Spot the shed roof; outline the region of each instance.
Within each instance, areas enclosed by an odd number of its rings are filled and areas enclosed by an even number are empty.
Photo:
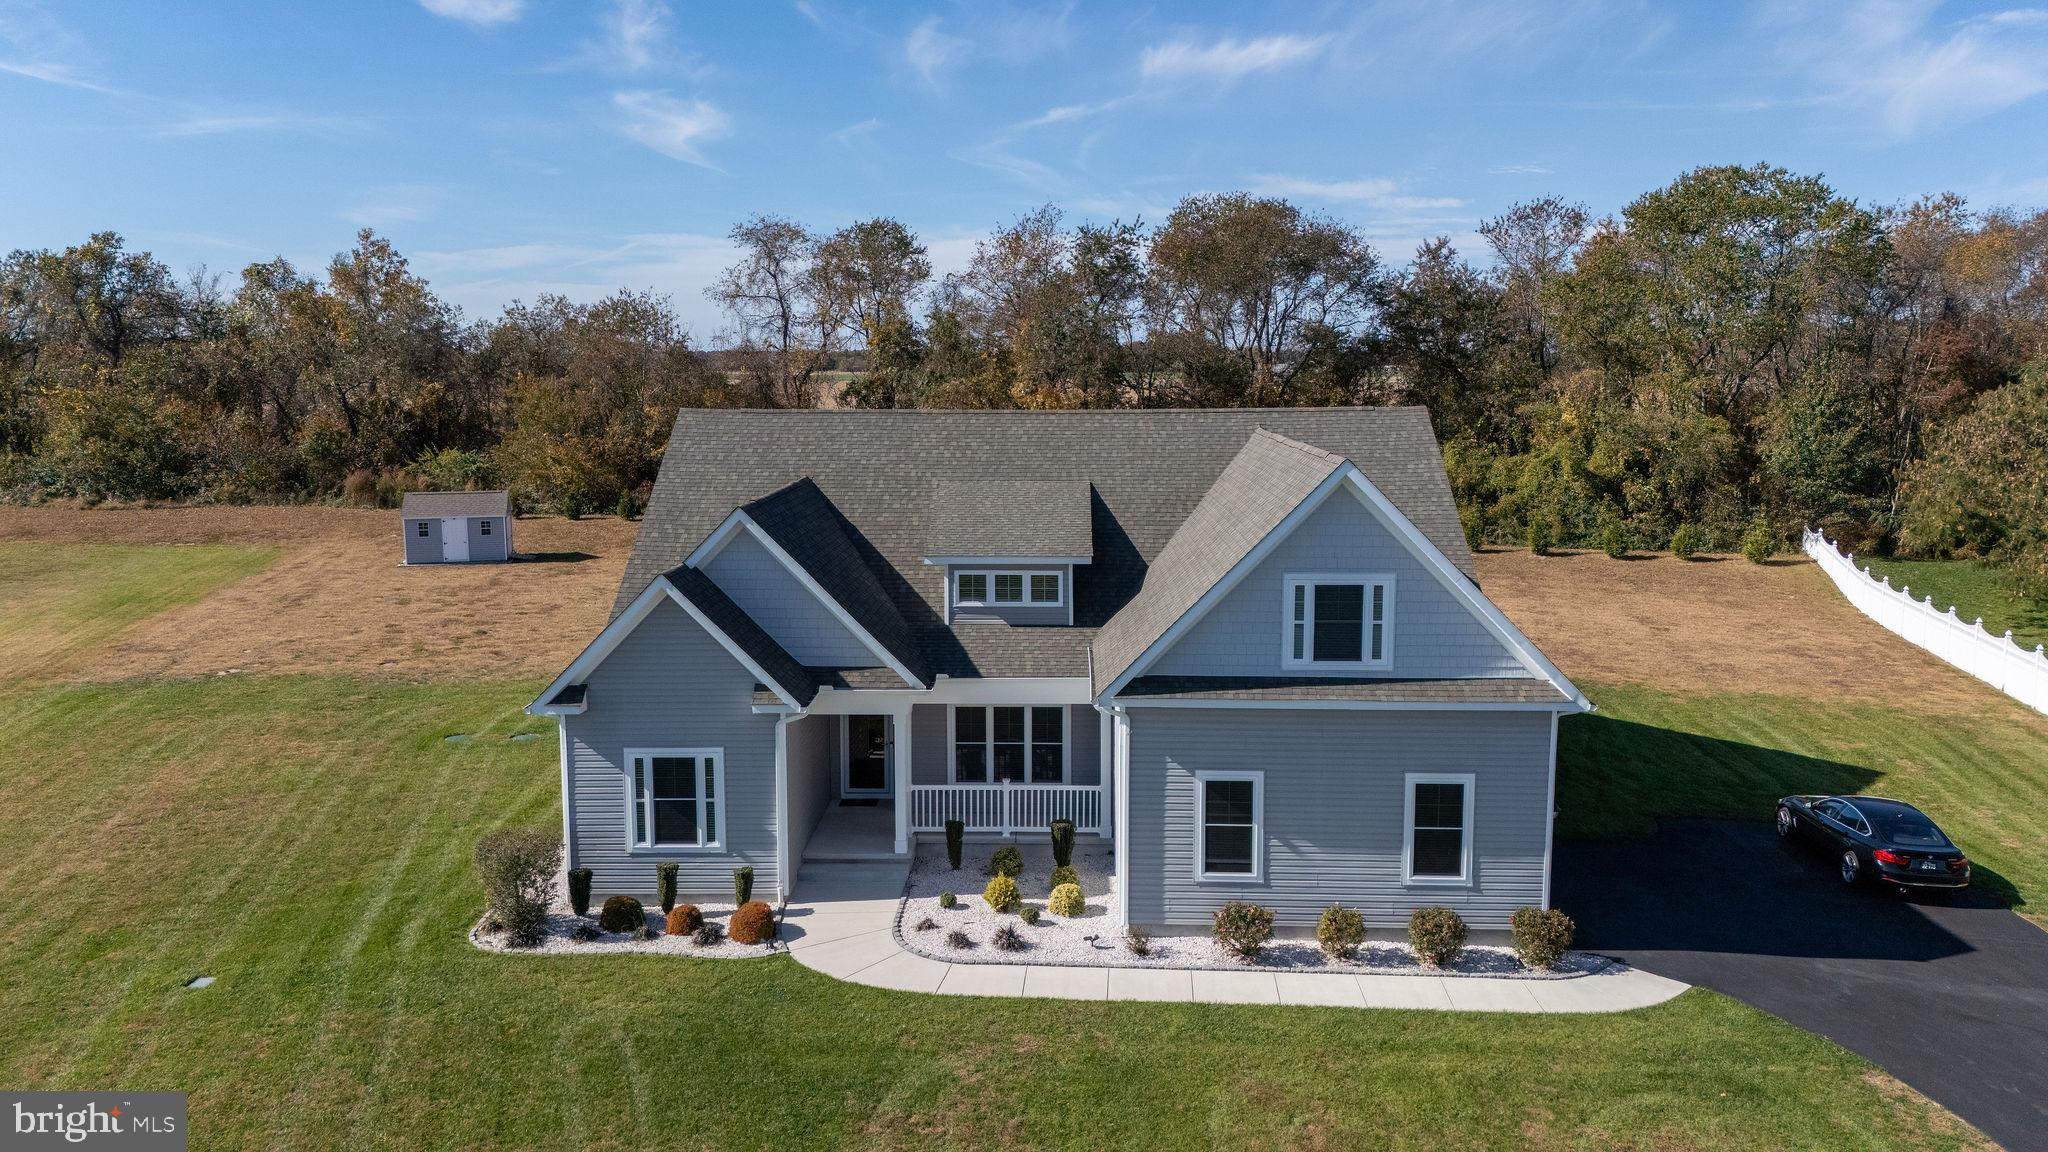
[[[935,483],[927,523],[926,557],[981,558],[1092,558],[1093,548],[1090,485],[1085,479],[1062,480],[943,480]]]
[[[507,517],[511,513],[508,491],[483,491],[408,492],[403,496],[401,512],[403,518],[474,517]]]

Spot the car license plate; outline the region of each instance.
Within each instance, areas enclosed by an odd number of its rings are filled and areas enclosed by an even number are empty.
[[[1915,868],[1920,871],[1934,872],[1940,870],[1940,862],[1930,859],[1926,859],[1915,862]]]

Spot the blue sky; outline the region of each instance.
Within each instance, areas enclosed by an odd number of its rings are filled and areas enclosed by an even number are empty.
[[[443,295],[477,316],[548,290],[588,300],[622,286],[667,291],[702,340],[720,324],[700,290],[730,258],[724,232],[752,211],[789,215],[828,229],[868,215],[893,214],[922,233],[941,271],[957,266],[987,229],[1049,200],[1081,218],[1160,218],[1184,194],[1237,189],[1277,193],[1359,225],[1391,261],[1437,233],[1476,247],[1476,224],[1518,200],[1559,193],[1606,213],[1697,164],[1764,160],[1827,176],[1845,193],[1874,204],[1953,189],[1980,206],[2048,204],[2048,9],[1908,0],[1664,5],[1617,0],[1129,5],[1100,3],[856,5],[835,0],[687,3],[682,0],[390,0],[165,4],[0,0],[0,247],[62,246],[110,228],[173,264],[227,272],[279,253],[315,271],[363,225],[390,235]]]

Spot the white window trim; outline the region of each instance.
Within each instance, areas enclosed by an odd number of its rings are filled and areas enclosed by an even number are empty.
[[[479,531],[480,535],[489,536],[492,534],[491,527],[491,520],[487,518],[482,518],[478,520]]]
[[[626,772],[624,802],[624,837],[629,854],[659,855],[681,853],[722,853],[725,849],[722,833],[726,825],[729,800],[726,784],[724,751],[722,747],[697,747],[693,748],[630,748],[623,750]],[[650,843],[642,844],[635,841],[635,786],[640,760],[658,757],[695,757],[700,762],[708,757],[712,762],[713,801],[717,806],[710,839],[702,845],[655,844],[651,842],[654,835],[653,796],[651,781],[644,801],[646,822]],[[698,825],[703,828],[704,789],[700,786],[697,790]]]
[[[1379,573],[1287,573],[1282,580],[1281,645],[1281,664],[1286,670],[1310,673],[1342,674],[1363,671],[1383,671],[1392,668],[1395,639],[1394,625],[1396,600],[1394,575]],[[1307,657],[1314,652],[1314,597],[1311,590],[1306,603],[1304,658],[1293,657],[1294,596],[1296,588],[1319,584],[1357,584],[1366,588],[1361,653],[1370,653],[1371,589],[1376,585],[1383,587],[1381,659],[1346,662],[1315,661]]]
[[[1263,772],[1255,770],[1198,770],[1194,773],[1195,785],[1195,809],[1193,859],[1194,879],[1199,883],[1264,884],[1265,844],[1263,817]],[[1211,873],[1206,870],[1206,788],[1209,781],[1250,781],[1253,785],[1252,839],[1252,871],[1248,873]]]
[[[994,778],[994,729],[992,709],[999,707],[1020,707],[1025,709],[1024,734],[1024,779],[1011,785],[1065,786],[1071,778],[1072,716],[1067,705],[1036,703],[1004,703],[985,704],[954,704],[946,706],[947,730],[947,783],[956,786],[1001,786]],[[1034,748],[1032,709],[1051,708],[1059,713],[1061,721],[1061,772],[1059,781],[1048,782],[1031,780],[1032,756]],[[958,778],[958,746],[956,715],[964,707],[984,712],[984,737],[981,743],[984,751],[985,780],[964,782]]]
[[[1468,773],[1410,773],[1405,776],[1404,793],[1402,872],[1403,883],[1411,886],[1468,887],[1472,886],[1475,834],[1474,821],[1476,790],[1475,775]],[[1415,876],[1413,869],[1416,788],[1417,784],[1463,784],[1463,834],[1461,840],[1462,855],[1459,876]]]
[[[1025,608],[1054,609],[1065,607],[1067,600],[1066,574],[1064,569],[954,569],[949,572],[947,584],[950,607],[1013,609]],[[994,592],[994,580],[997,575],[1014,575],[1022,577],[1022,599],[1014,601],[996,600]],[[959,598],[959,579],[964,576],[981,576],[986,580],[987,593],[985,599],[969,600]],[[1055,579],[1058,586],[1058,596],[1052,601],[1035,601],[1030,598],[1032,577],[1049,576]]]

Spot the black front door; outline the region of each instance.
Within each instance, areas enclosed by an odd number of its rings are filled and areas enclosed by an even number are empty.
[[[850,715],[847,720],[848,750],[846,792],[884,792],[887,787],[887,717],[878,715]]]

